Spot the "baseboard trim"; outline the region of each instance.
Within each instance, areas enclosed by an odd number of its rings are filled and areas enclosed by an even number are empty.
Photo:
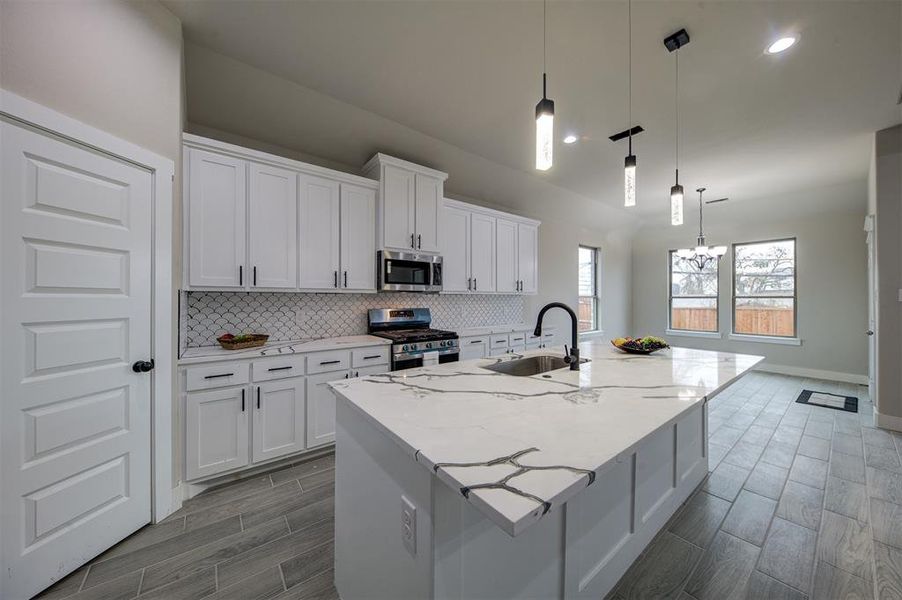
[[[754,368],[756,370],[780,374],[812,378],[847,383],[851,383],[861,385],[868,385],[868,379],[867,375],[798,367],[761,363]]]
[[[876,410],[874,411],[875,425],[878,427],[895,431],[902,432],[902,417],[890,415],[882,414]]]

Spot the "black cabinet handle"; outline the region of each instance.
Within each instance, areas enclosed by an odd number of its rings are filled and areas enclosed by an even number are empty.
[[[472,289],[472,278],[468,278],[467,281],[467,289],[470,290]]]
[[[255,265],[252,270],[252,282],[253,286],[257,286],[257,268]]]
[[[260,403],[261,387],[259,386],[258,385],[257,390],[256,406],[259,411],[260,408]]]
[[[421,234],[417,234],[417,247],[419,250],[422,246],[421,241],[422,243],[422,238]]]
[[[335,288],[338,288],[338,271],[335,271],[333,272],[334,280],[333,284]]]
[[[225,377],[229,377],[234,375],[234,373],[222,373],[224,374],[208,375],[203,378],[207,380]]]
[[[473,281],[473,289],[475,292],[478,288],[477,284],[477,280],[474,276]]]
[[[368,356],[363,356],[364,360],[374,359],[379,358],[382,356],[380,355],[370,355]]]
[[[481,340],[473,340],[469,342],[472,344],[476,344],[483,343],[483,341]]]
[[[344,376],[344,378],[347,378],[345,379],[349,378],[349,373],[346,373]]]
[[[323,361],[318,364],[322,365],[338,364],[342,361],[338,360],[333,360],[331,361]]]
[[[411,248],[415,248],[414,239],[414,235],[412,232],[410,238]]]
[[[241,389],[241,411],[245,413],[245,389]]]
[[[243,286],[243,266],[239,264],[239,286]]]
[[[284,367],[270,368],[267,370],[270,372],[288,370],[289,370],[293,368],[293,366],[282,366]]]
[[[347,288],[348,286],[348,275],[347,271],[344,271],[343,275],[344,281],[344,287]]]

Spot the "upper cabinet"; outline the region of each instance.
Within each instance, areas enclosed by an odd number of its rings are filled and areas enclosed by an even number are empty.
[[[443,203],[441,223],[440,250],[443,256],[444,278],[443,293],[484,293],[533,294],[537,292],[538,236],[539,222],[446,198]]]
[[[251,287],[294,289],[297,285],[297,248],[298,244],[297,201],[297,174],[291,171],[266,165],[251,163],[249,167],[250,174],[248,210],[249,216],[249,274]]]
[[[300,223],[300,288],[323,290],[339,288],[340,252],[340,184],[335,180],[301,174],[299,187],[300,193],[299,205]]]
[[[376,154],[364,167],[364,174],[379,181],[379,200],[377,206],[377,247],[398,250],[414,250],[433,253],[439,252],[440,222],[444,183],[448,174],[382,154]]]
[[[375,238],[376,190],[350,184],[341,184],[341,200],[340,217],[341,229],[340,238],[341,242],[340,261],[343,290],[368,291],[375,289]]]

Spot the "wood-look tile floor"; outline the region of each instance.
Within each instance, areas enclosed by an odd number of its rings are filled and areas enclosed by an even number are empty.
[[[185,502],[184,507],[157,525],[146,526],[38,596],[42,600],[192,600],[196,599],[225,600],[277,599],[282,600],[338,599],[333,583],[334,480],[334,454],[327,455],[213,488]]]
[[[873,428],[873,408],[863,387],[753,372],[710,402],[709,421],[710,475],[618,583],[608,598],[698,600],[754,599],[827,600],[853,599],[902,600],[902,436]],[[337,599],[333,583],[334,457],[330,455],[214,488],[186,502],[184,507],[161,523],[145,527],[40,595],[41,600],[227,599]],[[859,414],[794,403],[802,388],[858,396]]]
[[[800,600],[902,600],[902,435],[873,427],[873,407],[864,386],[753,372],[709,402],[709,476],[632,566],[609,595],[610,600],[665,598],[679,600],[775,599]],[[794,403],[802,388],[859,397],[859,414]]]

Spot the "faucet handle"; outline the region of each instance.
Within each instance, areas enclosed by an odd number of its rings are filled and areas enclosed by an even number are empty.
[[[567,345],[565,344],[564,343],[564,348],[565,352],[564,361],[568,364],[572,362],[572,358],[570,354],[570,352]]]

